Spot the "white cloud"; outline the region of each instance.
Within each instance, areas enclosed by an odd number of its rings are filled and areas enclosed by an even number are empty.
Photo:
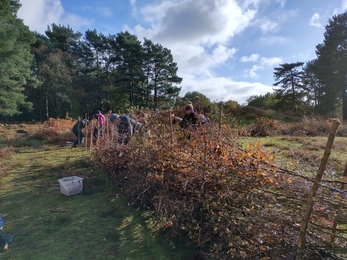
[[[262,57],[260,61],[261,65],[266,66],[276,66],[283,62],[282,58],[276,57],[268,58]]]
[[[310,20],[310,21],[309,25],[311,26],[318,27],[322,27],[321,23],[320,22],[320,15],[318,13],[314,13]]]
[[[268,86],[258,82],[250,83],[252,82],[236,82],[229,78],[223,77],[209,77],[202,80],[197,78],[190,74],[184,74],[183,76],[186,87],[185,87],[180,94],[182,97],[187,92],[196,91],[202,93],[208,97],[212,101],[223,101],[234,100],[241,104],[245,104],[247,99],[252,95],[263,95],[269,92],[273,92],[272,86]]]
[[[244,95],[247,91],[241,91],[241,94],[236,97],[233,93],[243,86],[248,86],[247,83],[238,83],[228,78],[216,74],[216,68],[223,66],[225,70],[227,62],[232,61],[237,50],[235,47],[230,46],[230,41],[235,35],[239,34],[250,25],[257,12],[254,8],[242,9],[235,0],[220,0],[216,1],[206,0],[194,1],[196,0],[189,0],[173,1],[163,1],[157,4],[152,3],[139,9],[142,18],[150,27],[138,24],[131,31],[141,39],[145,37],[157,42],[170,49],[179,68],[178,75],[183,77],[181,96],[186,92],[195,90],[200,92],[213,99],[219,96],[235,100],[239,102],[243,101],[240,95]],[[250,86],[255,83],[248,83]]]
[[[342,0],[340,8],[338,8],[334,9],[333,14],[335,15],[343,12],[347,10],[347,0]]]
[[[262,57],[259,61],[259,63],[252,66],[252,68],[244,71],[244,76],[247,78],[257,79],[259,78],[258,71],[263,71],[265,68],[277,66],[282,63],[283,63],[282,58],[276,57],[268,58]]]
[[[259,54],[251,54],[251,55],[247,57],[248,56],[245,56],[241,57],[240,61],[245,62],[257,62],[259,60],[260,56]]]
[[[78,16],[74,14],[66,14],[63,8],[60,0],[21,0],[20,2],[22,6],[19,10],[17,14],[18,18],[23,19],[25,25],[29,26],[29,30],[36,31],[42,34],[47,30],[47,26],[54,24],[52,23],[66,25],[64,26],[70,25],[74,30],[78,30],[79,26],[89,26],[93,23],[93,19],[85,19]]]
[[[178,3],[174,3],[165,1],[158,5],[150,5],[141,9],[140,13],[144,15],[143,19],[151,24],[151,29],[146,31],[151,33],[153,40],[160,42],[166,45],[166,46],[172,42],[185,42],[188,44],[210,45],[222,43],[226,43],[229,39],[247,27],[249,23],[254,17],[256,11],[250,9],[243,12],[241,8],[232,0],[225,0],[215,1],[205,0],[199,1],[185,0]],[[140,31],[137,33],[145,32],[139,25]]]
[[[129,0],[129,2],[132,8],[132,14],[135,18],[138,14],[138,11],[136,5],[136,0]]]
[[[168,1],[163,1],[158,4],[154,5],[155,4],[150,4],[140,9],[140,13],[143,17],[144,21],[150,23],[151,26],[154,34],[157,30],[153,28],[156,28],[158,24],[159,26],[161,21],[166,14],[167,10],[176,5],[172,2]]]
[[[260,65],[253,65],[251,69],[250,70],[246,70],[246,72],[245,76],[247,77],[247,76],[251,78],[256,79],[259,77],[257,73],[257,71],[265,69],[264,68],[264,67]]]
[[[276,45],[282,44],[286,42],[286,38],[285,38],[281,36],[270,36],[266,37],[261,37],[259,38],[259,42],[260,44],[265,46]]]
[[[22,6],[19,10],[17,14],[18,17],[24,20],[24,23],[28,26],[30,30],[35,31],[42,33],[47,29],[47,26],[53,23],[59,23],[59,22],[64,14],[64,10],[61,4],[61,0],[21,0],[20,2]]]
[[[279,28],[279,24],[276,22],[268,20],[269,19],[264,19],[261,23],[260,27],[263,33],[272,32],[274,32],[278,30]]]
[[[277,0],[277,1],[280,5],[281,8],[284,8],[286,3],[286,0]]]
[[[85,19],[78,16],[74,14],[66,14],[61,20],[59,23],[65,25],[69,25],[75,32],[75,28],[78,28],[82,26],[85,27],[90,27],[93,23],[94,22],[93,19]]]
[[[248,8],[252,7],[256,9],[258,9],[261,4],[265,2],[266,3],[270,0],[237,0],[238,4],[244,9],[248,9]]]

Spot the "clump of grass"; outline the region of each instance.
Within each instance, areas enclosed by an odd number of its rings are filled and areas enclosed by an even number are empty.
[[[0,158],[3,158],[12,156],[14,151],[13,152],[13,147],[9,147],[8,146],[0,148]]]
[[[14,147],[15,148],[30,147],[31,145],[30,141],[27,139],[18,138],[14,138],[12,139],[8,139],[7,141],[7,145],[10,146]]]

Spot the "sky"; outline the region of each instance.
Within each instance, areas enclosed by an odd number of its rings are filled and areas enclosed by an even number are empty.
[[[174,60],[178,66],[178,76],[183,78],[180,95],[182,98],[187,92],[198,91],[214,102],[233,100],[242,105],[247,104],[247,99],[254,95],[263,95],[269,92],[272,93],[275,80],[273,76],[274,68],[285,63],[305,62],[315,59],[316,45],[323,43],[325,27],[333,15],[347,11],[347,0],[111,0],[20,0],[22,5],[17,15],[30,30],[44,34],[47,27],[53,24],[69,26],[76,32],[84,33],[88,30],[94,30],[107,36],[127,31],[136,36],[141,41],[146,38],[171,50]]]

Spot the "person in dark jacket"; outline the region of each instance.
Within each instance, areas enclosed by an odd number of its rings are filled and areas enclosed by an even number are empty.
[[[110,117],[110,123],[117,126],[118,138],[118,143],[122,143],[127,144],[130,140],[130,139],[134,134],[137,130],[143,131],[147,132],[147,128],[141,123],[127,116],[120,116],[117,114],[111,114]]]
[[[184,108],[185,114],[183,118],[178,117],[174,116],[173,117],[174,120],[179,122],[180,127],[182,128],[186,128],[189,126],[190,126],[194,125],[198,123],[199,119],[197,115],[193,109],[193,107],[191,104],[187,104]]]
[[[78,145],[82,145],[84,142],[85,137],[83,133],[82,129],[84,129],[86,125],[87,125],[89,121],[85,119],[84,120],[80,120],[73,126],[72,131],[76,137],[76,139],[72,147],[76,147]]]
[[[179,122],[180,127],[183,129],[190,128],[188,127],[194,126],[199,122],[199,118],[197,114],[195,112],[192,105],[191,104],[187,104],[184,109],[185,110],[185,114],[183,118],[173,116],[174,120]],[[191,135],[189,134],[185,137],[189,140],[191,139]]]

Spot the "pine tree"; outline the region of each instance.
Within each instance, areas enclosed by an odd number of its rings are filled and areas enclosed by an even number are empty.
[[[275,67],[274,77],[276,81],[273,85],[280,88],[274,89],[276,93],[281,98],[281,102],[284,108],[290,109],[297,110],[301,103],[301,99],[303,95],[303,87],[302,82],[303,72],[301,69],[304,63],[302,62],[295,63],[290,63],[280,64],[280,67]]]
[[[147,97],[149,92],[152,93],[153,91],[153,107],[156,108],[162,107],[163,108],[168,108],[173,106],[175,98],[177,97],[181,89],[181,88],[176,85],[182,83],[182,78],[177,75],[178,68],[176,63],[173,61],[173,57],[170,50],[166,48],[159,44],[154,44],[151,40],[145,39],[143,44],[144,52],[144,72],[146,76],[147,80]]]
[[[30,52],[30,44],[35,41],[35,35],[30,31],[28,27],[23,24],[23,21],[17,18],[17,13],[21,5],[18,0],[0,0],[0,36],[1,40],[0,51],[0,115],[5,116],[12,116],[21,114],[20,108],[32,109],[32,103],[27,101],[23,92],[25,84],[34,86],[38,85],[38,81],[32,76],[31,66],[33,60],[33,56]]]
[[[342,103],[342,108],[343,120],[347,120],[347,79],[346,81],[347,71],[346,65],[347,59],[347,12],[341,14],[335,15],[329,20],[325,28],[324,39],[323,43],[316,46],[317,61],[316,64],[316,75],[322,85],[321,84],[320,92],[323,98],[320,104],[322,110],[333,113],[338,106]]]

